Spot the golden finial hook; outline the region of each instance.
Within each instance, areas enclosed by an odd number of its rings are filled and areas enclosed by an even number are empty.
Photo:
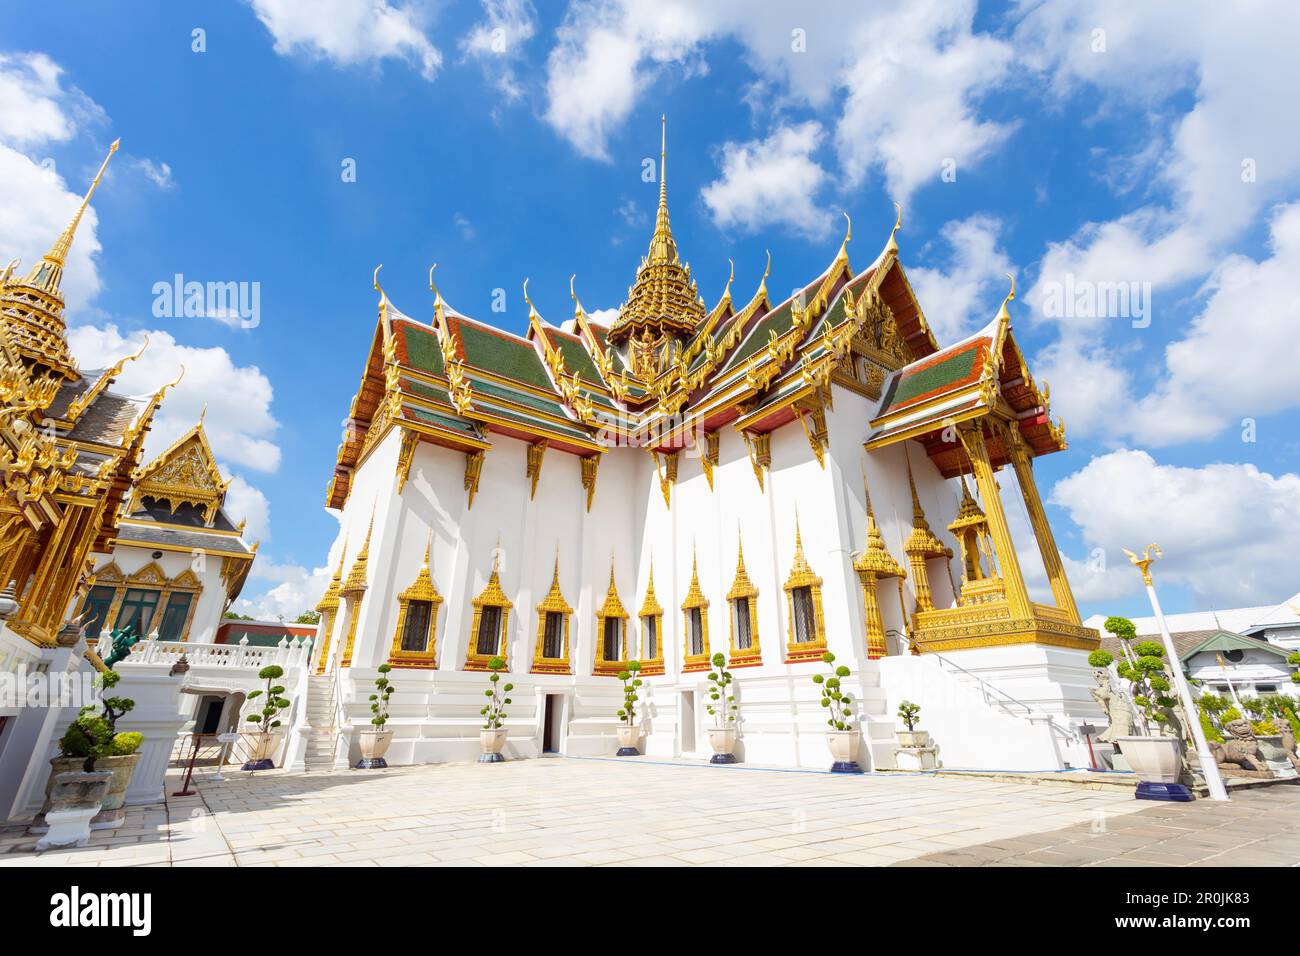
[[[528,294],[528,287],[529,279],[527,276],[523,282],[523,296],[525,301],[529,308],[530,316],[537,314],[534,306]]]
[[[899,249],[896,236],[902,225],[902,212],[901,205],[895,201],[894,205],[896,210],[896,221],[889,236],[886,247],[887,252],[891,251],[896,254]]]
[[[434,293],[436,297],[440,297],[433,278],[434,272],[439,265],[435,263],[430,266],[428,277],[428,283],[430,291]]]
[[[1006,274],[1010,281],[1010,288],[1008,293],[1002,303],[998,315],[998,319],[1009,323],[1010,316],[1008,308],[1008,304],[1015,298],[1015,277],[1009,273]]]
[[[379,273],[384,264],[380,263],[375,268],[373,273],[372,282],[373,287],[376,291],[383,292],[378,280]]]
[[[730,271],[728,280],[724,289],[723,298],[729,298],[731,286],[734,279],[734,261],[729,257],[728,259]]]
[[[1152,586],[1152,579],[1149,566],[1162,556],[1162,552],[1158,545],[1152,543],[1144,550],[1141,560],[1135,554],[1127,549],[1122,549],[1132,564],[1140,570],[1145,585]]]

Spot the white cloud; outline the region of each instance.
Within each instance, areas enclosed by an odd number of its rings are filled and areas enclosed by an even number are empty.
[[[721,178],[702,189],[701,196],[715,223],[721,229],[739,228],[747,233],[769,226],[787,226],[806,236],[817,237],[826,234],[833,219],[830,212],[816,204],[815,197],[826,181],[827,173],[811,158],[824,137],[822,127],[813,120],[794,126],[780,126],[766,140],[724,144],[721,150]]]
[[[173,188],[174,182],[170,165],[165,162],[155,162],[147,158],[136,160],[135,165],[150,182],[160,189],[167,190]]]
[[[273,472],[279,467],[280,449],[272,439],[279,426],[271,411],[272,386],[257,366],[237,366],[228,352],[220,347],[203,348],[180,345],[168,331],[148,331],[149,345],[139,360],[128,363],[113,388],[124,395],[149,396],[162,385],[175,379],[182,365],[186,373],[180,384],[167,394],[146,440],[145,456],[157,454],[194,423],[206,405],[205,429],[218,458],[258,471]],[[69,328],[69,344],[83,369],[103,368],[138,350],[146,332],[122,333],[114,323],[101,327],[86,325]]]
[[[276,52],[282,55],[298,53],[351,66],[391,58],[404,60],[417,66],[425,79],[432,79],[441,67],[443,56],[424,33],[418,4],[393,5],[383,0],[318,0],[310,4],[289,0],[250,0],[256,15],[272,35]]]
[[[24,150],[71,140],[79,124],[92,119],[102,119],[103,111],[77,88],[64,88],[61,81],[62,69],[45,54],[37,53],[0,55],[0,140]]]
[[[1295,569],[1300,563],[1300,474],[1270,475],[1249,464],[1216,463],[1197,468],[1158,464],[1147,452],[1124,449],[1092,459],[1085,467],[1056,483],[1048,499],[1066,509],[1088,547],[1105,549],[1106,577],[1116,575],[1130,582],[1127,593],[1136,593],[1141,580],[1123,556],[1122,549],[1138,550],[1154,540],[1164,549],[1164,557],[1156,566],[1156,581],[1185,586],[1202,605],[1236,606],[1269,603],[1295,591]]]
[[[227,493],[224,506],[225,512],[236,524],[245,520],[244,539],[260,541],[264,543],[270,539],[270,526],[269,503],[264,493],[259,489],[250,484],[241,475],[233,474]],[[230,474],[230,470],[224,463],[220,463],[223,473]]]
[[[304,611],[314,609],[328,585],[331,573],[328,567],[310,569],[294,564],[278,564],[265,555],[260,554],[251,569],[249,580],[241,597],[235,601],[232,610],[264,620],[275,620],[282,616],[291,621]],[[258,593],[257,586],[258,582],[271,585]]]
[[[507,100],[518,100],[524,92],[515,72],[517,64],[522,60],[524,47],[536,32],[536,12],[531,0],[482,0],[484,16],[459,43],[464,57],[477,60]]]
[[[925,309],[926,318],[941,343],[958,341],[993,319],[998,290],[1004,293],[1007,283],[1006,274],[1014,272],[1010,258],[998,244],[1003,224],[995,217],[977,214],[961,220],[949,221],[940,230],[940,237],[951,252],[950,267],[947,272],[939,268],[913,267],[908,270],[908,277]]]

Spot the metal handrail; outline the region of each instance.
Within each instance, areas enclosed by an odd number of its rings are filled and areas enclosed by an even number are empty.
[[[943,665],[949,665],[978,683],[986,698],[986,703],[996,703],[1010,716],[1027,719],[1036,713],[1031,706],[993,685],[983,678],[938,653],[930,652]],[[1078,738],[1075,732],[1058,724],[1050,715],[1044,714],[1054,731],[1070,741]],[[1015,714],[1007,708],[1006,702],[1012,703],[1024,709],[1025,714]],[[989,692],[1000,696],[1006,700],[989,700]]]

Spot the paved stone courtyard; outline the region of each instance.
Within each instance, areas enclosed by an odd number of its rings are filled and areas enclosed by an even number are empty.
[[[178,798],[179,774],[169,777],[167,805],[132,809],[122,829],[95,834],[88,848],[34,853],[35,839],[19,828],[0,828],[0,866],[49,865],[124,866],[663,865],[1034,865],[1300,865],[1300,786],[1280,786],[1237,793],[1231,803],[1157,804],[1135,801],[1128,792],[925,775],[884,774],[864,777],[615,758],[573,759],[555,758],[486,765],[467,764],[305,774],[229,772],[223,783],[196,773],[199,796]]]

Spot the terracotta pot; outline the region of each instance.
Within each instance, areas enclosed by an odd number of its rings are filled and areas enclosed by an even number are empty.
[[[394,733],[390,730],[373,729],[360,731],[358,737],[360,750],[363,758],[369,760],[376,760],[384,757],[391,743]]]
[[[618,756],[640,755],[638,745],[641,734],[641,728],[634,725],[630,726],[621,722],[617,730],[617,737],[619,745]]]
[[[1173,784],[1180,782],[1183,742],[1173,737],[1118,737],[1117,741],[1130,766],[1143,782]]]
[[[834,761],[832,768],[832,772],[861,773],[862,771],[856,760],[861,741],[861,733],[858,728],[847,730],[834,730],[826,732],[827,742]]]
[[[499,757],[507,738],[507,731],[504,727],[496,729],[484,729],[480,731],[480,737],[481,751],[483,755],[494,755]]]
[[[923,748],[929,746],[929,731],[897,731],[897,737],[899,746],[905,748]]]

